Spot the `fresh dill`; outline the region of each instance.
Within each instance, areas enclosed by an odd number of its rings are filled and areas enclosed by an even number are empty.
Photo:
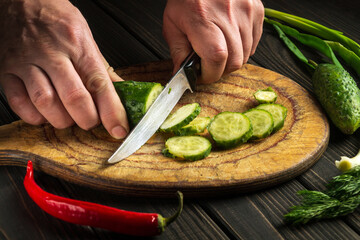
[[[322,192],[318,191],[304,190],[299,191],[298,193],[302,198],[301,204],[297,206],[293,206],[290,211],[284,215],[284,221],[293,224],[305,224],[311,221],[333,218],[343,216],[353,212],[360,205],[360,166],[357,166],[342,174],[334,177],[329,183],[326,190]]]

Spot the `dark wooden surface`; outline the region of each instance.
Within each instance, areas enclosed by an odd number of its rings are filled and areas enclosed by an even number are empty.
[[[360,218],[359,211],[342,218],[323,221],[299,227],[289,226],[283,223],[282,217],[291,206],[298,203],[297,191],[303,189],[322,190],[327,182],[339,172],[333,164],[342,155],[354,156],[360,148],[359,131],[350,136],[343,135],[331,125],[331,130],[329,146],[318,162],[309,170],[295,179],[269,189],[245,194],[204,199],[185,199],[184,211],[178,220],[167,228],[157,239],[360,239]],[[74,0],[73,2],[82,12],[88,21],[99,47],[112,66],[120,67],[170,58],[166,43],[161,36],[162,13],[166,1],[140,0],[105,0],[90,1],[86,0]],[[56,219],[48,215],[36,206],[28,196],[22,183],[26,168],[16,167],[0,167],[0,239],[126,239],[130,237],[98,229],[70,224]],[[312,0],[263,0],[265,6],[306,17],[341,31],[360,43],[359,5],[358,1]],[[158,212],[165,216],[170,215],[176,208],[176,199],[137,198],[117,195],[99,191],[69,183],[40,172],[35,172],[36,181],[48,191],[59,195],[103,204],[129,210],[148,212]],[[263,34],[259,47],[249,62],[272,70],[291,78],[312,93],[310,78],[303,66],[287,51],[269,26],[265,25]],[[16,115],[12,113],[6,103],[4,96],[0,94],[0,124],[6,124],[18,119]]]

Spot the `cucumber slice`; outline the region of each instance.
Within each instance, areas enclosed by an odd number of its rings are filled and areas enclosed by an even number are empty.
[[[287,108],[279,104],[271,103],[273,104],[261,104],[256,107],[258,109],[262,109],[268,111],[273,116],[274,126],[273,132],[275,132],[282,128],[284,124],[285,119],[287,114]]]
[[[227,149],[227,148],[231,148],[241,144],[247,141],[252,135],[252,126],[250,121],[248,117],[242,113],[234,112],[223,112],[216,115],[209,125],[208,130],[213,139],[219,147]]]
[[[194,161],[202,159],[206,157],[210,154],[212,146],[209,140],[203,137],[199,136],[176,136],[168,139],[165,144],[165,147],[162,153],[167,157],[178,158]]]
[[[125,108],[129,122],[131,128],[135,127],[138,122],[139,122],[153,102],[154,102],[163,89],[163,87],[160,83],[150,82],[125,81],[124,81],[119,82],[115,82],[113,83],[116,90]]]
[[[274,123],[272,115],[267,111],[266,110],[253,108],[244,113],[250,120],[253,128],[253,134],[250,140],[254,140],[264,138],[268,136],[272,133],[274,125]]]
[[[267,88],[262,90],[259,90],[256,92],[254,94],[255,99],[261,104],[264,103],[273,103],[275,102],[277,98],[277,93],[273,91],[274,90],[270,87]]]
[[[160,126],[160,130],[166,132],[174,132],[185,126],[195,119],[199,114],[201,110],[200,104],[196,103],[191,103],[193,104],[188,104],[183,106],[173,113],[173,114],[169,115],[162,125]]]
[[[175,131],[174,130],[174,134],[182,136],[188,135],[192,135],[201,133],[205,131],[211,120],[211,118],[209,117],[197,117],[187,125]]]

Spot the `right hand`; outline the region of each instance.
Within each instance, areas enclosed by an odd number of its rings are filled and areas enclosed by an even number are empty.
[[[254,54],[261,37],[264,17],[264,6],[260,0],[233,0],[229,1],[219,0],[168,0],[165,8],[163,20],[163,31],[165,39],[169,46],[174,65],[174,72],[177,71],[180,65],[187,55],[193,50],[196,52],[201,59],[201,76],[198,83],[209,83],[217,81],[223,76],[228,74],[238,69],[247,62],[250,56]]]
[[[67,0],[8,0],[0,4],[0,83],[8,100],[10,106],[16,114],[26,122],[32,124],[37,125],[47,121],[56,128],[67,128],[75,123],[80,127],[87,130],[97,125],[101,122],[109,133],[116,138],[124,138],[129,130],[126,113],[111,81],[122,81],[105,61],[96,44],[86,21],[78,9]]]

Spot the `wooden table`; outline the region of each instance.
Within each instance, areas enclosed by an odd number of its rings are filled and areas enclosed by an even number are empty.
[[[328,220],[297,227],[289,226],[283,223],[282,216],[289,211],[289,207],[299,202],[296,192],[302,189],[322,190],[330,179],[339,173],[333,163],[343,155],[354,156],[360,147],[359,131],[350,136],[344,135],[330,124],[330,141],[328,147],[317,163],[301,175],[285,183],[264,190],[243,194],[213,198],[186,199],[183,214],[157,239],[360,239],[360,216],[358,210],[348,216],[333,220]],[[82,12],[88,21],[99,47],[112,66],[121,67],[158,60],[169,59],[169,51],[161,33],[162,14],[166,1],[136,0],[121,1],[109,0],[74,0],[73,2]],[[0,167],[0,239],[125,239],[129,237],[98,229],[70,224],[56,219],[42,211],[28,196],[22,184],[25,173],[25,167]],[[305,17],[339,30],[360,43],[359,4],[354,1],[342,0],[297,1],[293,0],[263,0],[266,7],[284,11]],[[176,200],[168,199],[128,197],[92,189],[67,182],[36,171],[36,179],[40,186],[55,194],[63,196],[112,206],[123,209],[146,212],[158,212],[165,216],[170,215],[176,208]],[[259,47],[249,63],[272,70],[290,78],[312,93],[310,77],[303,66],[291,55],[279,40],[270,26],[264,24],[264,31]],[[18,119],[7,106],[4,95],[0,95],[0,125],[6,124]]]

